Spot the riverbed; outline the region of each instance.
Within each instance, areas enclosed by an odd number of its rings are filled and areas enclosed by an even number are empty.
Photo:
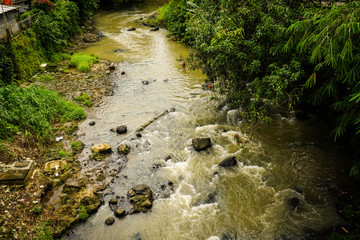
[[[167,37],[169,33],[165,28],[155,32],[141,24],[142,20],[150,15],[163,1],[149,3],[145,2],[120,11],[101,11],[94,16],[96,28],[106,36],[81,52],[96,54],[115,63],[116,69],[108,78],[116,84],[113,96],[105,97],[102,103],[90,110],[87,120],[81,123],[78,134],[86,146],[81,159],[87,159],[92,145],[107,142],[114,150],[121,142],[130,145],[130,153],[125,157],[115,152],[104,160],[113,174],[107,192],[104,205],[84,223],[74,228],[64,239],[110,240],[114,239],[141,239],[146,240],[169,239],[304,239],[314,233],[328,229],[341,221],[336,212],[333,193],[342,184],[342,180],[346,175],[344,163],[345,155],[331,144],[326,124],[310,114],[308,120],[297,120],[291,112],[284,114],[275,114],[273,124],[264,126],[260,132],[249,132],[236,111],[230,111],[220,98],[214,98],[211,91],[203,91],[202,86],[206,77],[199,71],[188,71],[186,59],[193,50]],[[155,198],[151,212],[134,214],[118,219],[110,227],[104,224],[106,218],[114,215],[107,202],[112,198],[126,199],[128,190],[136,184],[146,184],[152,188]],[[163,113],[166,113],[147,127],[138,138],[135,134],[117,134],[109,130],[126,124],[129,133]],[[195,151],[191,143],[192,139],[199,137],[210,137],[213,147],[201,152]],[[235,156],[238,161],[237,166],[230,168],[222,168],[217,165],[226,158]],[[126,31],[134,27],[135,31]],[[89,126],[90,121],[96,124]]]

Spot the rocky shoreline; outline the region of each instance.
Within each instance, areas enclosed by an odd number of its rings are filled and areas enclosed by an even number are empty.
[[[14,143],[19,150],[16,157],[22,162],[33,160],[34,170],[29,173],[29,179],[26,184],[0,185],[0,193],[2,197],[0,201],[0,239],[46,239],[44,237],[58,237],[75,223],[84,220],[102,204],[102,194],[107,185],[106,181],[107,175],[106,171],[99,170],[95,179],[81,172],[81,165],[78,158],[85,145],[78,140],[76,132],[78,128],[78,122],[70,122],[63,124],[54,124],[54,131],[57,137],[44,145],[33,143],[24,136],[18,136]],[[102,101],[103,97],[112,95],[115,86],[109,77],[111,73],[110,67],[111,63],[106,60],[101,60],[93,65],[89,72],[82,72],[69,66],[69,59],[45,67],[30,80],[22,84],[24,88],[35,84],[49,89],[58,93],[69,100],[75,101],[86,109],[97,105]],[[73,52],[87,44],[89,36],[95,35],[88,32],[76,38],[74,47],[68,51]],[[94,30],[91,24],[86,30]]]

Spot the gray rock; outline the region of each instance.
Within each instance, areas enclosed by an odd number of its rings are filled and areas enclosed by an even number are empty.
[[[115,221],[116,220],[112,217],[108,217],[105,221],[105,224],[108,225],[112,225]]]
[[[116,128],[116,132],[119,134],[122,134],[127,132],[127,126],[125,125],[121,125],[123,126],[119,126]]]
[[[192,139],[192,143],[196,151],[199,151],[204,150],[209,147],[211,147],[211,142],[210,138],[194,138],[196,139]]]
[[[229,157],[227,158],[220,163],[219,164],[220,167],[225,167],[223,168],[232,167],[236,165],[237,165],[237,158],[235,157]]]

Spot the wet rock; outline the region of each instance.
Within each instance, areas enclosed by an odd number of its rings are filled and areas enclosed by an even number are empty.
[[[127,29],[127,31],[135,31],[137,29],[134,27]]]
[[[92,147],[91,146],[91,150],[95,153],[97,153],[104,154],[111,153],[112,150],[111,149],[110,145],[106,143],[104,143],[102,144],[96,145]]]
[[[154,28],[149,31],[159,31],[159,27],[154,27]]]
[[[112,132],[116,132],[116,129],[113,128],[109,130]]]
[[[117,208],[119,209],[116,209],[114,213],[116,217],[120,218],[125,216],[126,214],[126,213],[125,209],[121,208]]]
[[[96,42],[100,40],[100,37],[98,35],[91,33],[88,33],[84,34],[82,38],[83,38],[83,41],[87,43],[91,43]]]
[[[114,63],[111,63],[109,66],[109,70],[115,70],[116,68]]]
[[[147,80],[142,80],[142,84],[144,85],[148,85],[149,83],[149,81]]]
[[[114,205],[118,204],[117,203],[117,198],[112,198],[109,202],[109,204]]]
[[[126,74],[124,70],[123,72],[122,70],[121,75],[125,75]]]
[[[128,191],[128,195],[130,198],[130,203],[133,207],[133,213],[142,212],[146,212],[152,207],[152,203],[153,199],[152,190],[147,185],[141,184],[143,185],[137,185],[132,188]]]
[[[118,150],[117,148],[119,154],[125,154],[125,155],[129,153],[130,152],[130,148],[129,146],[125,144],[121,144],[118,148]]]
[[[198,151],[204,150],[211,146],[211,142],[210,138],[194,138],[196,139],[192,139],[192,143],[195,150]]]
[[[82,188],[81,187],[81,185],[76,179],[70,178],[66,180],[65,186],[69,188],[78,189]]]
[[[117,53],[126,51],[123,49],[115,49],[113,52]]]
[[[91,121],[89,124],[90,126],[94,126],[96,124],[95,121]]]
[[[287,201],[289,206],[290,206],[292,210],[297,211],[297,210],[300,205],[300,200],[298,198],[294,197],[290,199],[287,200],[289,201]]]
[[[143,135],[139,132],[136,132],[136,137],[141,138],[142,136]]]
[[[123,134],[127,132],[127,126],[125,125],[120,126],[116,127],[116,132],[119,134]]]
[[[220,163],[219,162],[219,167],[223,167],[225,168],[232,167],[236,165],[237,165],[237,158],[235,157],[229,157],[227,158]]]
[[[115,221],[116,220],[112,217],[108,217],[105,221],[105,224],[108,225],[112,225]]]

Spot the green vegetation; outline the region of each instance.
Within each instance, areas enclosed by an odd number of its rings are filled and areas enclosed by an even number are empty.
[[[52,233],[53,235],[54,230],[52,226],[51,222],[42,222],[40,226],[36,229],[37,237],[38,240],[53,240]]]
[[[92,100],[90,96],[84,93],[82,93],[81,96],[74,98],[74,100],[88,107],[91,107],[93,104]]]
[[[67,155],[68,154],[64,151],[62,150],[58,152],[58,155],[63,158],[65,158]]]
[[[331,1],[315,3],[311,1],[260,1],[248,0],[242,1],[228,0],[219,2],[198,0],[182,1],[172,1],[160,10],[159,20],[164,21],[172,34],[196,48],[198,52],[193,60],[196,67],[202,68],[208,77],[210,82],[214,82],[217,92],[226,95],[229,105],[234,108],[242,107],[246,118],[258,121],[270,122],[269,109],[275,106],[292,108],[309,103],[331,120],[335,119],[332,134],[336,141],[343,136],[353,136],[360,131],[360,85],[358,80],[360,75],[360,51],[358,47],[360,40],[360,2],[351,0],[343,4],[335,4]]]
[[[11,137],[18,132],[27,132],[31,133],[35,136],[47,139],[53,136],[51,124],[57,122],[64,122],[79,119],[84,119],[86,116],[84,110],[73,103],[65,100],[57,94],[46,89],[35,86],[24,88],[11,85],[0,88],[0,139],[5,139]]]
[[[40,205],[36,205],[29,211],[35,214],[36,215],[38,215],[42,213],[42,207]]]
[[[85,220],[89,217],[89,215],[86,210],[84,206],[79,206],[79,210],[80,210],[79,214],[79,218],[84,221]]]
[[[91,55],[80,53],[76,53],[78,54],[75,54],[71,57],[70,64],[75,67],[77,67],[80,72],[84,72],[89,71],[91,66],[98,61],[98,56]]]
[[[85,145],[83,142],[79,141],[75,141],[71,143],[71,147],[72,149],[75,154],[78,153],[79,153],[84,149]]]

